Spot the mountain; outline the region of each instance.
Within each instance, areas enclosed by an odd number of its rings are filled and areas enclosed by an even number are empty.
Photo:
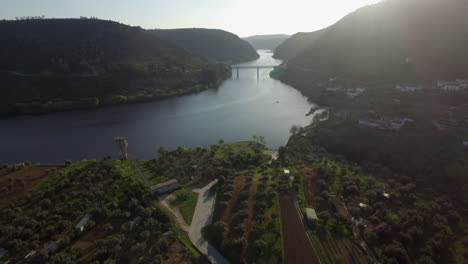
[[[389,0],[377,4],[364,7],[348,15],[329,28],[311,45],[298,56],[289,61],[286,75],[291,74],[297,74],[293,78],[303,77],[310,80],[315,77],[326,78],[337,76],[347,80],[384,81],[389,82],[396,81],[406,81],[448,79],[467,77],[468,73],[468,53],[466,49],[468,42],[468,2],[459,0],[440,1],[436,0]]]
[[[211,29],[187,28],[185,29],[155,30],[151,31],[158,37],[171,42],[183,48],[191,54],[213,62],[229,62],[236,63],[254,60],[260,57],[251,45],[234,34],[221,30]]]
[[[257,50],[261,49],[264,50],[275,50],[278,45],[279,45],[288,38],[290,37],[289,35],[281,34],[274,34],[272,35],[259,35],[248,37],[243,39],[248,42]]]
[[[285,61],[291,59],[311,45],[317,40],[324,31],[323,29],[318,31],[305,33],[297,33],[293,35],[285,40],[281,44],[277,46],[274,52],[274,58],[285,60]]]
[[[231,73],[227,66],[211,64],[190,54],[180,47],[159,38],[152,33],[139,27],[132,27],[115,22],[92,19],[28,19],[13,21],[0,21],[0,78],[1,84],[0,113],[36,113],[94,107],[101,105],[141,101],[169,96],[207,88],[217,85]]]

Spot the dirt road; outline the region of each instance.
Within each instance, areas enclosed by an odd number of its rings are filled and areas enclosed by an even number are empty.
[[[301,220],[301,216],[298,212],[295,205],[294,194],[284,194],[280,196],[280,206],[282,226],[285,259],[285,263],[290,264],[319,264],[320,262],[312,245],[307,235]]]

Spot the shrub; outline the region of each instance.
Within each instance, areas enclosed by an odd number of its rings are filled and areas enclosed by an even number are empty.
[[[223,233],[226,231],[227,227],[225,223],[220,221],[210,225],[205,226],[202,230],[202,234],[204,238],[205,238],[213,244],[215,245],[219,245],[222,243],[223,239]]]

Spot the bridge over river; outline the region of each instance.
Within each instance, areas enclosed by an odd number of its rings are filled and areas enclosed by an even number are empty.
[[[234,65],[230,67],[237,72],[237,78],[239,78],[239,69],[257,69],[257,79],[259,79],[260,73],[260,69],[274,69],[279,66],[261,65],[254,65],[236,66]]]

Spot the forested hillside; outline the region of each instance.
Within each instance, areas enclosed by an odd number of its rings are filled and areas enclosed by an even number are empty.
[[[324,30],[320,30],[318,31],[305,33],[301,32],[293,35],[285,40],[279,45],[276,48],[274,54],[274,58],[281,59],[286,61],[294,57],[303,51],[308,47],[314,44],[315,41],[320,37]]]
[[[456,0],[441,1],[431,0],[412,0],[408,1],[396,0],[390,0],[362,8],[350,14],[331,27],[312,45],[288,63],[288,72],[295,74],[305,71],[308,78],[315,75],[321,75],[326,78],[333,76],[349,79],[372,80],[418,80],[443,78],[452,79],[465,76],[468,71],[468,54],[465,49],[468,44],[468,2]]]
[[[454,201],[462,203],[465,208],[468,203],[467,159],[468,149],[465,143],[468,139],[468,89],[447,90],[437,84],[437,80],[456,80],[463,84],[468,77],[468,54],[465,48],[468,44],[468,2],[455,0],[442,1],[428,0],[389,0],[357,10],[326,30],[314,44],[286,63],[273,75],[297,88],[313,101],[327,109],[326,121],[307,128],[307,133],[301,131],[298,135],[308,135],[305,139],[315,145],[365,166],[378,165],[397,174],[407,175],[417,180],[421,186],[435,188],[438,192],[451,195]]]
[[[173,44],[159,38],[150,32],[138,27],[132,27],[115,22],[92,19],[28,19],[30,20],[0,21],[0,75],[1,85],[0,113],[5,114],[28,113],[43,113],[55,111],[95,107],[103,105],[142,101],[190,92],[216,86],[230,74],[228,66],[211,64],[190,54]]]
[[[249,43],[241,39],[236,35],[222,30],[212,29],[187,28],[187,29],[153,30],[154,34],[160,38],[171,42],[183,48],[191,54],[213,62],[227,62],[238,63],[257,59],[259,56]]]
[[[250,43],[255,49],[260,50],[258,49],[267,50],[274,50],[289,37],[289,35],[281,34],[275,34],[271,35],[258,35],[245,38],[243,39],[246,41]]]

